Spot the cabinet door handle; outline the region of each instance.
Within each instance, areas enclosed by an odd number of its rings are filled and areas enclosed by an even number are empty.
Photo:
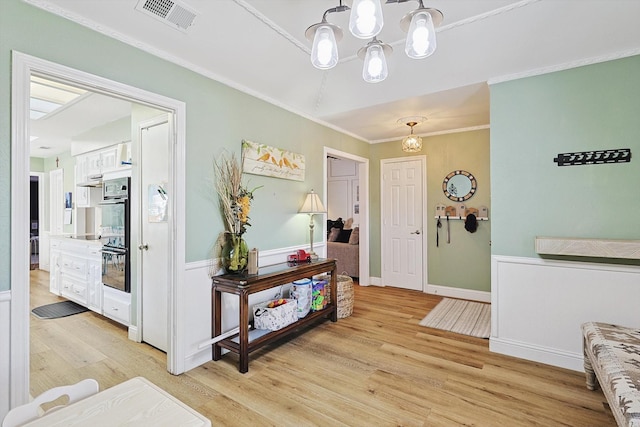
[[[142,244],[138,246],[138,249],[141,250],[148,250],[148,244]]]

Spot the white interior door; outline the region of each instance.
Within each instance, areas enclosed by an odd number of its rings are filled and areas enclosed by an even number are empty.
[[[416,160],[408,160],[400,159],[393,161],[383,161],[382,168],[382,193],[381,197],[382,213],[382,280],[384,285],[416,290],[423,290],[424,265],[424,251],[423,200],[427,200],[422,190],[426,188],[424,158]]]
[[[139,250],[141,267],[142,329],[142,340],[166,352],[168,347],[168,309],[170,266],[169,251],[170,221],[169,214],[172,195],[168,186],[169,178],[170,126],[165,116],[164,121],[160,120],[147,127],[141,128],[140,139],[140,174],[141,190],[140,195],[141,233]]]

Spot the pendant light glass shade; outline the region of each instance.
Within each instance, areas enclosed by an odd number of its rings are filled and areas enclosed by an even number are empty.
[[[411,132],[409,136],[405,137],[402,141],[402,149],[404,152],[411,153],[420,152],[422,149],[422,138],[419,136],[413,134],[413,127],[418,123],[414,122],[410,122],[406,124],[411,127]]]
[[[432,55],[435,51],[437,46],[436,39],[436,35],[433,17],[429,9],[419,9],[413,12],[408,30],[405,47],[405,51],[408,57],[415,59],[422,59]]]
[[[366,82],[373,83],[381,82],[387,78],[388,72],[387,64],[383,46],[378,42],[373,42],[366,48],[366,52],[363,69],[363,78]]]
[[[349,28],[352,34],[357,38],[366,39],[376,36],[380,33],[384,24],[382,10],[380,0],[354,0],[351,9]]]
[[[336,38],[332,27],[328,25],[323,25],[316,28],[311,55],[311,61],[314,67],[324,70],[332,68],[338,63],[338,52]]]

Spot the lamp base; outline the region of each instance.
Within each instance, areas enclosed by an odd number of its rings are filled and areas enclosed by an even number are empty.
[[[312,261],[313,260],[318,260],[319,258],[319,257],[315,252],[311,251],[308,252],[308,253]]]

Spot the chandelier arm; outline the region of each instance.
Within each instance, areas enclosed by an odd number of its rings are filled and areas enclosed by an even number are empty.
[[[350,7],[346,5],[342,5],[342,1],[340,1],[340,5],[326,10],[323,15],[322,20],[323,22],[327,22],[326,17],[327,15],[331,13],[342,12],[350,10]]]

